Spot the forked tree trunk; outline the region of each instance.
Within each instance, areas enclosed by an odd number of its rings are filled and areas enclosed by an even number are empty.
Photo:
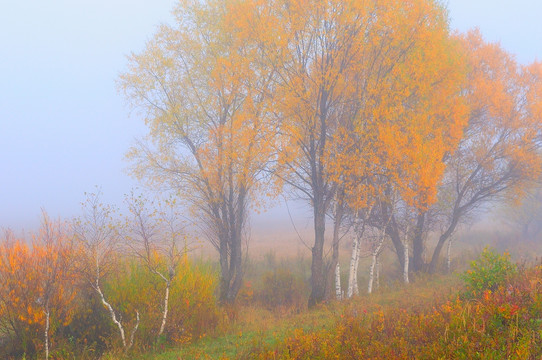
[[[114,324],[118,327],[122,342],[125,351],[130,349],[133,344],[134,336],[137,329],[139,325],[140,319],[139,313],[136,309],[136,323],[132,331],[129,344],[127,344],[125,334],[124,328],[120,320],[118,320],[114,310],[111,305],[107,302],[103,293],[100,288],[98,280],[96,281],[95,289],[99,295],[103,305],[109,310],[110,316]]]

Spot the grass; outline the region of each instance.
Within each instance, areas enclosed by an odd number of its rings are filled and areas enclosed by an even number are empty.
[[[291,312],[277,313],[253,306],[242,306],[237,309],[238,315],[234,323],[224,330],[218,329],[216,334],[209,335],[195,342],[176,349],[166,349],[141,355],[133,358],[143,360],[213,359],[226,359],[249,358],[252,349],[271,348],[288,338],[297,330],[301,329],[306,333],[334,327],[336,323],[346,311],[366,311],[371,312],[380,309],[384,311],[392,311],[399,308],[408,308],[413,304],[432,304],[436,298],[450,297],[461,285],[461,281],[456,274],[427,277],[420,277],[407,286],[399,282],[391,284],[370,295],[364,294],[347,301],[339,302],[333,301],[296,314]]]

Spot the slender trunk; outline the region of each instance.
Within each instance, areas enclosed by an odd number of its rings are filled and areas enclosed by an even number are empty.
[[[376,262],[376,289],[380,288],[379,287],[379,282],[380,268],[380,264],[379,257],[377,257]]]
[[[340,234],[340,229],[342,222],[343,213],[343,209],[341,205],[336,202],[335,205],[334,218],[333,229],[332,250],[332,254],[331,261],[329,267],[326,271],[326,276],[327,280],[326,285],[326,299],[330,299],[333,298],[333,284],[335,281],[335,291],[337,286],[336,277],[336,269],[339,263],[339,256]]]
[[[342,296],[341,282],[340,273],[340,266],[338,262],[337,263],[335,270],[335,290],[336,298],[337,300],[341,300]]]
[[[45,329],[44,333],[45,343],[45,359],[47,360],[49,357],[49,337],[50,317],[50,313],[48,305],[47,304],[45,311],[45,317],[46,315],[45,324]]]
[[[311,292],[308,304],[309,308],[312,307],[323,300],[325,287],[324,267],[323,258],[323,249],[325,238],[324,239],[325,231],[325,212],[323,199],[314,199],[314,219],[315,243],[312,249],[311,280]]]
[[[413,247],[412,251],[413,261],[413,271],[416,272],[422,271],[424,266],[423,254],[424,252],[424,240],[423,236],[426,214],[421,212],[418,216],[415,230],[413,235]]]
[[[377,262],[377,257],[376,253],[373,252],[372,256],[372,260],[369,272],[368,292],[368,294],[371,294],[373,289],[373,284],[375,271],[375,267]]]
[[[167,319],[168,311],[168,305],[169,297],[170,283],[168,280],[166,283],[166,287],[164,299],[164,307],[160,329],[158,335],[159,337],[163,334],[165,327]]]
[[[409,265],[409,256],[408,243],[405,242],[404,247],[404,260],[403,275],[404,283],[408,284],[409,282],[409,275],[408,271]]]
[[[377,247],[373,250],[372,255],[372,260],[370,268],[369,275],[368,293],[371,294],[373,289],[373,285],[375,272],[375,268],[378,264],[378,257],[384,241],[384,236],[382,236],[378,241]],[[376,270],[377,272],[378,274],[378,270]]]
[[[130,338],[130,342],[126,350],[129,350],[133,345],[134,341],[134,337],[139,325],[140,321],[140,315],[138,311],[136,309],[136,323],[133,329],[132,330]]]
[[[439,237],[439,240],[434,250],[431,260],[429,268],[429,272],[433,274],[436,270],[438,264],[439,258],[440,253],[445,242],[448,240],[455,230],[458,223],[459,218],[459,214],[455,214],[450,225],[446,231]]]
[[[358,273],[360,255],[361,247],[361,238],[359,238],[358,242],[357,251],[354,269],[353,278],[353,295],[359,295],[359,289],[357,277]]]
[[[355,289],[357,281],[356,273],[357,263],[359,256],[359,251],[360,239],[358,235],[356,235],[353,240],[352,245],[352,251],[350,264],[349,271],[349,278],[347,292],[347,298],[351,298],[354,294]]]
[[[451,236],[448,242],[447,251],[447,272],[450,273],[451,269],[451,248],[453,240],[453,239]]]
[[[96,282],[95,288],[100,297],[101,300],[104,306],[109,310],[110,316],[115,325],[118,327],[122,342],[123,346],[123,348],[126,348],[126,342],[124,329],[121,322],[117,319],[115,312],[112,307],[106,300],[103,293],[100,288],[99,284],[97,279]]]

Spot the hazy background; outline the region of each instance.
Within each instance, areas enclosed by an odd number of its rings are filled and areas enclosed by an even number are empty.
[[[124,194],[137,184],[125,171],[128,164],[122,159],[133,139],[146,133],[142,119],[130,114],[123,98],[116,90],[115,79],[125,69],[127,53],[141,51],[160,23],[172,21],[170,11],[176,2],[172,0],[86,0],[10,1],[0,0],[0,227],[33,229],[38,223],[41,206],[51,215],[69,218],[78,214],[85,191],[93,191],[96,184],[102,187],[104,202],[120,204]],[[489,41],[498,41],[523,64],[542,58],[542,2],[537,0],[449,0],[451,27],[463,31],[477,26]],[[283,207],[270,210],[265,216],[255,216],[251,227],[271,229],[277,223],[292,228],[287,214]],[[307,214],[298,204],[291,204],[292,212]],[[298,227],[305,227],[311,220],[299,221]]]

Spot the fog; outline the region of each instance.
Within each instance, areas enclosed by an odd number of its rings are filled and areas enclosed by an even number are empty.
[[[53,216],[68,218],[77,215],[85,191],[93,191],[96,184],[102,188],[105,202],[121,204],[123,196],[138,183],[126,173],[127,163],[123,157],[134,138],[142,136],[146,131],[140,114],[130,113],[115,85],[116,76],[126,67],[126,54],[140,51],[160,23],[171,21],[170,10],[176,2],[171,0],[64,1],[56,0],[42,2],[24,1],[3,1],[0,16],[0,36],[2,48],[0,76],[0,227],[32,229],[39,223],[40,208],[44,208]],[[505,49],[515,54],[521,63],[531,62],[542,55],[542,28],[539,21],[542,3],[535,1],[481,1],[449,0],[451,27],[462,31],[477,26],[488,40],[501,42]],[[271,238],[286,231],[291,234],[294,228],[283,202],[276,200],[267,212],[253,217],[251,225],[257,236]],[[303,232],[311,227],[310,211],[299,202],[291,202],[290,208],[295,226]]]

